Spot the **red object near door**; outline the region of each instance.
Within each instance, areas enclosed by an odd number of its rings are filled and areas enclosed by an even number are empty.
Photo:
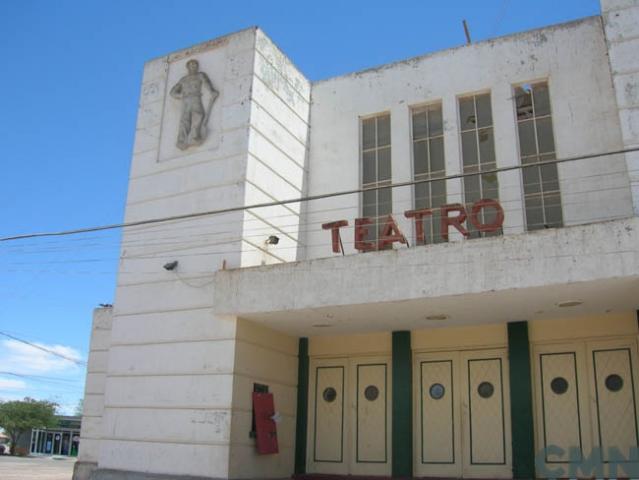
[[[279,452],[278,447],[276,424],[272,417],[275,415],[274,402],[272,393],[265,393],[253,392],[253,407],[255,418],[256,431],[257,449],[259,454],[273,454]]]

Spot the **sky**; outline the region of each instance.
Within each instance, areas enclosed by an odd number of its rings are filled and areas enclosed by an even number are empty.
[[[33,232],[54,231],[122,222],[143,64],[150,59],[254,25],[260,26],[310,80],[318,80],[465,44],[462,19],[467,20],[473,42],[599,14],[599,0],[375,1],[327,1],[319,2],[263,1],[222,2],[211,0],[1,0],[0,5],[0,163],[2,170],[0,193],[0,237]],[[116,231],[0,243],[0,400],[22,399],[26,396],[58,402],[60,413],[72,413],[83,394],[92,310],[102,303],[112,303],[118,264],[120,233]],[[36,344],[31,346],[14,338]]]

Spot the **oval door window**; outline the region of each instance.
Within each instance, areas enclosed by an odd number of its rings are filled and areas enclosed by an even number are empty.
[[[373,401],[377,399],[379,394],[379,391],[377,387],[373,385],[370,385],[365,388],[364,393],[365,398],[370,401]]]
[[[622,377],[616,374],[612,374],[605,378],[605,382],[606,388],[612,392],[617,392],[621,390],[623,386],[623,381]]]
[[[444,396],[445,392],[445,388],[442,384],[438,383],[437,383],[430,385],[429,391],[430,397],[436,400],[440,399]]]
[[[477,389],[479,396],[486,399],[489,398],[493,395],[494,391],[494,386],[489,382],[485,381],[480,383]]]
[[[568,382],[565,378],[561,377],[556,377],[551,381],[550,385],[551,389],[555,394],[560,395],[565,393],[568,389]]]
[[[337,394],[336,390],[332,387],[327,387],[323,392],[322,396],[325,401],[331,403],[329,402],[333,402],[336,398]]]

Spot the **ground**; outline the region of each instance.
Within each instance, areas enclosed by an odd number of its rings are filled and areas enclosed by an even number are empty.
[[[13,457],[5,455],[0,455],[0,479],[5,480],[71,480],[75,461],[75,458],[59,457]]]

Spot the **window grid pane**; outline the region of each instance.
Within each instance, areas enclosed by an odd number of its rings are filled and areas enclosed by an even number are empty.
[[[429,180],[445,177],[445,166],[442,109],[441,105],[433,105],[412,110],[413,138],[413,153],[414,181]],[[430,208],[434,210],[432,216],[428,216],[423,219],[424,232],[426,243],[439,243],[444,242],[439,233],[441,219],[439,207],[446,203],[446,187],[445,180],[420,183],[414,186],[415,204],[416,209]]]
[[[391,185],[391,147],[390,114],[385,114],[372,118],[361,120],[361,151],[360,160],[362,172],[361,182],[362,188],[372,188],[361,195],[362,216],[372,219],[372,224],[367,226],[368,230],[366,240],[377,243],[379,236],[387,217],[392,212],[392,189],[377,189],[377,187]]]
[[[461,124],[462,167],[464,174],[478,173],[496,169],[496,163],[490,94],[482,94],[459,99],[459,112]],[[463,178],[465,207],[469,216],[472,209],[473,203],[481,199],[489,198],[499,201],[497,175],[493,173],[478,175],[470,175]],[[487,233],[478,231],[468,219],[465,225],[470,234],[468,238],[477,238],[485,236],[494,236],[502,234],[502,230]],[[494,218],[495,213],[491,210],[482,210],[478,219],[483,223],[490,223]]]
[[[522,165],[530,165],[522,170],[522,178],[527,230],[532,230],[563,226],[563,220],[557,164],[537,165],[541,162],[555,160],[555,147],[548,87],[547,82],[516,87],[515,93],[518,123],[520,158]]]

